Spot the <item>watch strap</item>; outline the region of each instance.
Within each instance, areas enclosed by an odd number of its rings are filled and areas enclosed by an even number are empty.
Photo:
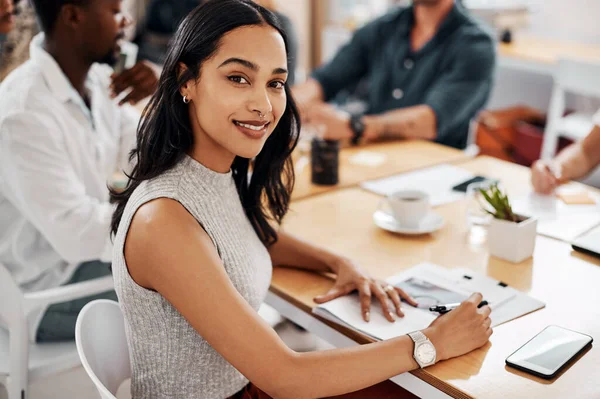
[[[353,145],[357,145],[362,137],[365,129],[365,125],[362,121],[362,115],[351,115],[349,122],[352,131],[354,135],[351,140]]]
[[[415,331],[408,334],[415,344],[428,340],[428,338],[420,331]]]

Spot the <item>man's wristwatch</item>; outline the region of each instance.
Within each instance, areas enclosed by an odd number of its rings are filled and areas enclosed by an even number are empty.
[[[352,115],[349,122],[350,123],[350,127],[354,135],[351,141],[353,145],[357,145],[362,137],[365,129],[365,125],[362,119],[362,115]]]
[[[436,358],[436,350],[434,346],[428,338],[420,331],[416,331],[408,334],[414,343],[414,349],[413,356],[415,360],[419,365],[422,368],[435,364]]]

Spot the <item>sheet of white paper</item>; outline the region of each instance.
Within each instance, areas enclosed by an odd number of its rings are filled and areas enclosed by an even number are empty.
[[[569,243],[574,241],[578,237],[592,229],[600,223],[600,213],[598,214],[586,214],[566,216],[551,220],[545,220],[538,222],[538,234],[558,239]]]
[[[473,174],[461,168],[447,164],[443,164],[425,169],[362,183],[361,187],[377,194],[386,196],[400,190],[418,190],[426,192],[430,197],[431,206],[437,206],[456,201],[464,198],[464,193],[457,192],[452,190],[453,187],[473,177]]]
[[[353,164],[358,165],[372,167],[377,167],[382,165],[387,160],[387,155],[381,153],[370,151],[361,151],[349,158],[349,162]]]
[[[392,323],[385,319],[380,306],[376,301],[372,301],[372,307],[370,313],[370,322],[365,322],[362,318],[360,304],[358,295],[348,295],[319,306],[338,318],[351,327],[377,339],[384,340],[404,335],[410,332],[426,328],[437,316],[425,311],[416,309],[408,305],[403,306],[403,310],[406,315],[402,318],[396,317],[396,321]]]
[[[596,226],[600,223],[600,205],[568,205],[554,196],[545,196],[533,193],[526,196],[518,198],[512,202],[513,210],[517,213],[538,218],[538,234],[569,242]],[[596,193],[590,193],[598,202]],[[570,189],[567,186],[565,190]]]

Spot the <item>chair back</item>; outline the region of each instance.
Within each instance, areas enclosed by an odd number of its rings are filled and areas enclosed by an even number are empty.
[[[102,399],[116,399],[116,394],[121,384],[131,376],[130,360],[125,330],[125,324],[120,305],[116,302],[108,300],[95,300],[84,306],[77,318],[75,335],[77,350],[82,364],[88,375],[96,387]]]
[[[587,61],[569,58],[559,58],[557,69],[554,78],[554,83],[551,100],[548,111],[547,121],[541,153],[541,158],[546,159],[551,159],[556,153],[559,136],[561,133],[560,128],[566,106],[566,97],[567,93],[571,93],[582,96],[600,98],[600,62]]]
[[[8,326],[19,322],[24,316],[24,300],[22,292],[9,271],[1,262],[0,265],[0,325]]]

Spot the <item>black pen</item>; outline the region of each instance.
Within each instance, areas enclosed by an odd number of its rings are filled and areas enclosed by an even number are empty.
[[[429,308],[429,311],[444,314],[460,306],[460,303],[450,303],[452,304],[447,304],[443,305],[433,306]],[[486,300],[482,300],[478,306],[478,309],[489,304]]]

